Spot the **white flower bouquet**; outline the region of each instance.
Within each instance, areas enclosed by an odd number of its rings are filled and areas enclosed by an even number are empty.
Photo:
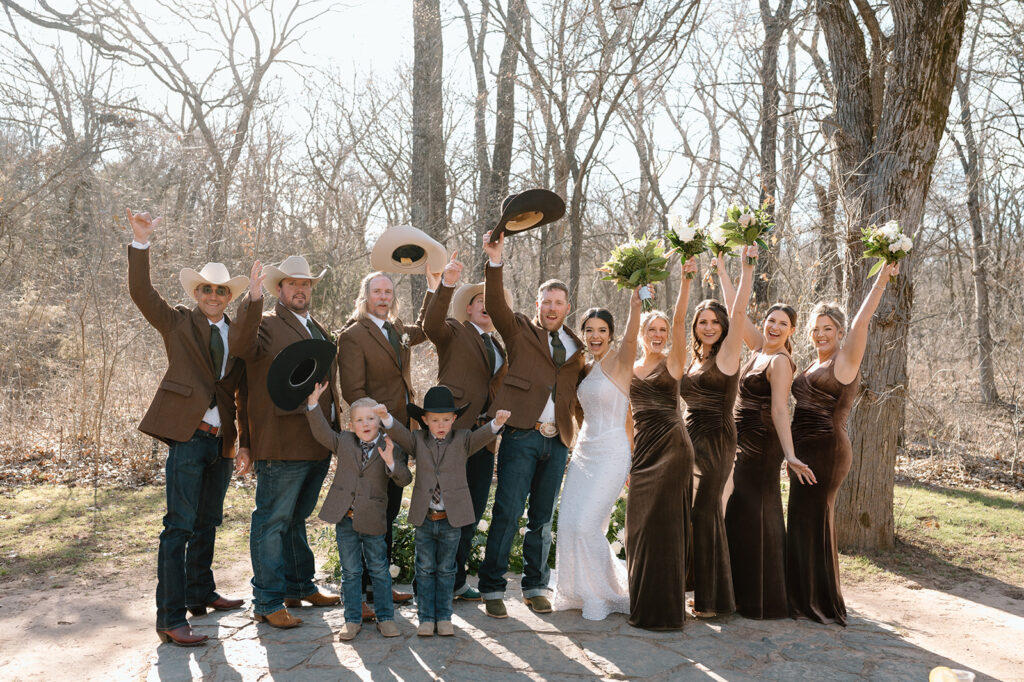
[[[669,218],[669,228],[665,235],[666,242],[680,255],[683,262],[694,256],[698,255],[706,250],[704,231],[692,224],[684,225],[682,216],[672,214]],[[685,277],[692,279],[695,273],[687,272]]]
[[[862,234],[861,241],[865,248],[863,258],[874,258],[878,260],[868,273],[869,278],[878,273],[886,263],[895,263],[907,256],[913,247],[913,243],[909,236],[903,233],[901,228],[897,221],[891,220],[880,226],[873,224],[866,228],[862,228]]]
[[[759,208],[752,209],[745,205],[741,207],[737,204],[733,204],[726,210],[726,221],[720,225],[727,239],[727,245],[732,248],[757,244],[760,248],[767,252],[768,248],[765,237],[774,229],[775,225],[768,210],[773,200],[769,196]],[[748,264],[753,265],[757,260],[748,257]]]

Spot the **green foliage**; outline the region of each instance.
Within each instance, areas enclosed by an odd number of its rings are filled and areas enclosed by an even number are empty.
[[[757,244],[761,249],[768,251],[768,246],[764,238],[774,229],[775,225],[768,210],[774,200],[770,197],[765,199],[760,208],[752,209],[747,205],[740,206],[736,204],[730,205],[726,212],[726,221],[720,225],[720,232],[726,239],[726,246],[733,248]],[[748,258],[749,264],[753,264],[756,259]]]
[[[661,241],[645,236],[619,245],[614,248],[608,261],[597,270],[608,273],[602,280],[614,282],[618,289],[634,288],[665,280],[668,276],[667,261]],[[650,298],[644,298],[642,305],[644,311],[653,309],[653,304]]]
[[[692,223],[683,227],[681,216],[671,216],[669,228],[665,235],[666,242],[681,256],[683,262],[706,251],[706,241],[707,237],[704,231],[697,227]],[[695,273],[687,272],[686,277],[691,280]]]
[[[869,278],[877,274],[886,263],[895,263],[907,256],[913,245],[912,241],[902,230],[897,221],[890,221],[880,226],[874,224],[862,229],[861,241],[865,249],[863,258],[876,258],[877,261],[868,273]]]

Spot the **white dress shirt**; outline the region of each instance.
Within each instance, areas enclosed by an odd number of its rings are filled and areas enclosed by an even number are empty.
[[[504,364],[504,360],[501,354],[497,352],[497,348],[495,344],[495,363],[494,370],[491,376],[495,375]],[[491,339],[492,345],[494,342],[493,333],[487,332],[471,321],[469,321],[480,335],[487,334]]]
[[[219,369],[218,380],[224,376],[229,355],[228,340],[228,327],[227,320],[223,315],[217,323],[209,323],[215,327],[220,334],[223,342],[224,350],[221,367]],[[208,409],[202,420],[208,424],[218,428],[222,425],[218,408],[215,406]]]
[[[558,329],[558,335],[565,348],[565,357],[567,361],[579,348],[576,343],[563,326]],[[543,423],[548,422],[554,422],[556,417],[555,406],[552,395],[549,395],[547,401],[538,421]],[[552,344],[550,332],[544,331],[547,337],[549,353],[552,353]]]

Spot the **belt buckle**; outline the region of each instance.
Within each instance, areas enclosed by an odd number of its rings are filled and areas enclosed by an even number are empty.
[[[547,438],[552,438],[558,435],[557,423],[553,422],[542,422],[537,428],[541,435]]]

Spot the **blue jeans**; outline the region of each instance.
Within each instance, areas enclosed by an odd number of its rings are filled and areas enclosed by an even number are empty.
[[[173,629],[187,624],[186,606],[202,606],[218,598],[211,566],[214,552],[216,529],[223,519],[223,502],[233,469],[233,460],[220,456],[221,439],[198,430],[190,441],[171,444],[166,463],[166,495],[167,511],[163,519],[164,530],[160,534],[158,557],[157,612],[156,628]]]
[[[509,553],[528,497],[531,502],[527,511],[527,529],[523,544],[523,575],[521,583],[524,597],[547,595],[550,571],[548,561],[551,544],[551,527],[557,497],[562,483],[567,457],[567,448],[557,437],[547,438],[535,429],[513,429],[506,427],[498,453],[496,492],[484,559],[479,571],[479,588],[484,599],[502,599],[507,585],[504,574],[507,570]]]
[[[362,584],[364,572],[363,566],[365,561],[366,569],[374,588],[374,608],[378,622],[391,621],[394,617],[390,575],[385,535],[370,535],[359,533],[353,529],[352,518],[345,517],[335,526],[337,543],[342,572],[345,619],[347,623],[362,623]]]
[[[252,580],[255,615],[267,615],[284,608],[283,602],[285,598],[299,599],[318,591],[313,581],[315,569],[314,555],[308,544],[305,521],[315,508],[320,490],[329,468],[330,457],[319,460],[260,460],[255,463],[257,478],[255,509],[251,515],[250,550],[254,576]]]
[[[485,447],[468,458],[466,463],[467,481],[473,507],[475,523],[461,528],[461,536],[456,556],[457,568],[454,595],[462,595],[469,587],[466,582],[468,564],[478,524],[486,508],[494,472],[495,454]]]
[[[451,526],[446,518],[432,522],[428,517],[415,531],[415,566],[419,622],[451,621],[453,592],[456,570],[456,554],[461,535],[461,528]]]

